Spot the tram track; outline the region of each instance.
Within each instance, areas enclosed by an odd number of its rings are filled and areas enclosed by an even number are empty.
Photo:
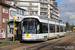
[[[0,46],[0,50],[26,50],[24,49],[29,50],[43,50],[41,49],[47,46],[50,45],[51,47],[48,48],[52,48],[53,46],[54,45],[55,47],[54,43],[55,45],[57,41],[57,43],[63,40],[65,38],[67,38],[64,40],[72,38],[75,36],[75,35],[71,34],[73,35],[69,34],[71,35],[67,35],[66,37],[59,38],[60,39],[55,39],[44,42],[31,42],[33,43],[30,42],[26,43],[28,42],[17,44],[13,45],[10,47],[11,46],[7,47],[8,46],[1,48]],[[73,36],[73,37],[69,37],[72,36]],[[45,50],[47,50],[46,48]],[[51,46],[51,45],[52,45],[52,46]]]
[[[28,47],[30,48],[26,48],[23,50],[37,50],[44,47],[53,43],[56,42],[61,41],[59,40],[61,39],[57,40],[53,42],[52,41],[50,42],[40,44],[36,46]]]
[[[47,45],[46,43],[50,44],[47,42],[53,43],[51,42],[60,41],[60,39],[54,39],[52,40],[51,40],[44,42],[35,43],[31,44],[21,47],[20,48],[19,50],[25,50],[26,49],[27,50],[31,48],[37,47],[39,45],[44,45],[42,46]],[[14,50],[18,50],[18,48],[13,48],[15,49],[11,49]]]
[[[49,45],[52,45],[53,46],[53,44],[55,44],[55,42],[57,43],[63,40],[63,39],[60,39],[60,40],[51,43],[49,42],[49,43],[47,42],[45,44],[41,44],[36,46],[30,47],[29,48],[26,48],[26,50],[47,50],[47,49],[40,49],[45,47]],[[72,39],[73,37],[71,38]],[[63,37],[63,38],[65,38]],[[70,35],[69,35],[70,36]],[[74,35],[73,36],[74,36]],[[68,38],[68,37],[67,38]],[[69,37],[70,38],[70,37]],[[50,47],[49,47],[50,48]],[[24,50],[25,50],[25,49]]]
[[[58,46],[58,47],[51,49],[54,50],[66,50],[66,47],[68,50],[68,48],[75,40],[75,38],[73,36],[72,38],[56,46]]]
[[[69,48],[66,47],[64,50],[69,50],[67,49],[71,50],[75,50],[74,49],[75,46],[71,46],[75,41],[75,40],[68,45]]]
[[[74,37],[75,37],[75,33],[73,37],[72,38],[72,34],[71,37],[66,37],[64,40],[64,38],[60,41],[47,46],[48,47],[45,47],[38,50],[64,50],[60,47],[65,47],[67,45],[62,45],[66,43],[65,42],[69,41],[71,39]],[[69,40],[67,40],[68,38]],[[71,40],[71,42],[72,42],[72,41]],[[57,47],[59,48],[56,48]]]

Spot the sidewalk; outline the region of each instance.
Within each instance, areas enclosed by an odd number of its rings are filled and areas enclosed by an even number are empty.
[[[4,39],[0,39],[0,42],[5,42],[7,40]]]

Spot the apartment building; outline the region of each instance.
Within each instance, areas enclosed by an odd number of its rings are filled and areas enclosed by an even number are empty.
[[[37,15],[44,16],[49,18],[58,20],[59,16],[58,9],[57,2],[54,1],[56,0],[6,0],[6,3],[11,5],[15,5],[26,10],[24,13],[26,15]]]

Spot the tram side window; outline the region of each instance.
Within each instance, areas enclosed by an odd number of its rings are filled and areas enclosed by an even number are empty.
[[[60,26],[60,32],[63,32],[63,26]]]
[[[57,32],[59,32],[59,25],[57,25]]]
[[[55,25],[51,24],[49,25],[50,29],[50,32],[53,33],[55,32]]]
[[[42,33],[48,33],[48,24],[44,23],[42,25]]]

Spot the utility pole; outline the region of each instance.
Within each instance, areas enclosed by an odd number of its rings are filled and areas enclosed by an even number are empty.
[[[15,21],[17,18],[17,16],[13,16],[13,43],[15,39]]]
[[[70,27],[69,20],[69,16],[68,19],[68,30],[70,34]]]

